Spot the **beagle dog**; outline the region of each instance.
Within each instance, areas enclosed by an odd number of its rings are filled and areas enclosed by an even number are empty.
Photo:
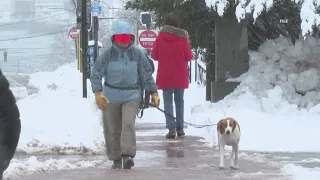
[[[240,127],[237,121],[233,118],[228,117],[220,120],[217,125],[217,131],[218,141],[220,153],[220,162],[219,169],[224,169],[225,166],[224,161],[224,155],[225,145],[230,146],[232,146],[232,150],[230,162],[230,168],[235,170],[239,169],[238,162],[238,153],[240,137],[241,136]]]

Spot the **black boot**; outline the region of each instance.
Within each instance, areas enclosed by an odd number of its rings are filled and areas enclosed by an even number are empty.
[[[113,166],[112,164],[111,169],[122,169],[122,161],[120,160],[115,160]]]
[[[184,137],[185,135],[185,133],[183,129],[177,129],[177,136],[180,137]]]
[[[130,156],[125,155],[124,157],[123,155],[123,169],[132,169],[130,168],[134,166],[134,162],[132,157]]]
[[[168,130],[170,131],[166,134],[166,138],[169,139],[175,139],[176,135],[176,131],[174,130]]]

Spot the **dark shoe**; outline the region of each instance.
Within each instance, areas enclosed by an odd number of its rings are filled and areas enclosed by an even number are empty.
[[[134,162],[132,157],[128,156],[124,156],[123,159],[123,169],[132,169],[130,168],[134,166]]]
[[[183,129],[177,129],[177,135],[178,137],[182,137],[185,136],[185,133]]]
[[[122,161],[120,160],[115,160],[113,166],[112,164],[111,169],[122,169]]]
[[[168,130],[170,131],[166,134],[166,138],[169,139],[175,139],[176,135],[176,131],[174,130]]]

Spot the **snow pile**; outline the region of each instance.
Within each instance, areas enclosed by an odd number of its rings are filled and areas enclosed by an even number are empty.
[[[4,73],[4,74],[7,78],[10,84],[10,88],[15,96],[17,101],[18,101],[25,98],[29,95],[33,94],[37,92],[37,90],[36,88],[29,85],[29,80],[30,76],[27,74],[21,74],[23,73],[16,74]]]
[[[290,178],[293,180],[316,180],[320,179],[320,168],[304,168],[300,166],[296,166],[292,164],[287,164],[289,165],[285,165],[282,169],[283,173],[288,175],[292,177]]]
[[[311,151],[316,152],[320,151],[320,144],[316,144],[312,141],[308,141],[308,139],[312,139],[316,136],[320,136],[320,132],[316,128],[320,126],[319,120],[320,116],[306,112],[297,111],[270,113],[259,111],[259,100],[253,95],[249,93],[235,100],[231,101],[233,105],[229,106],[230,102],[206,103],[202,105],[195,106],[192,110],[193,114],[189,120],[190,123],[199,124],[211,124],[216,123],[221,119],[227,117],[234,117],[239,123],[241,128],[242,134],[240,146],[240,150],[271,152],[275,151],[296,152],[298,151],[307,152]],[[190,128],[187,129],[187,133],[204,137],[206,141],[217,147],[216,126],[200,129]],[[297,133],[302,131],[307,131],[307,133]]]
[[[305,40],[297,41],[295,45],[285,38],[279,38],[275,40],[271,40],[264,43],[257,52],[250,52],[250,68],[248,72],[243,74],[239,78],[229,79],[229,81],[240,81],[241,83],[233,92],[222,100],[216,103],[204,102],[205,88],[190,88],[187,93],[187,97],[193,93],[193,99],[200,98],[204,101],[201,103],[190,101],[186,101],[186,107],[192,106],[191,115],[185,121],[199,125],[207,125],[216,123],[221,119],[227,117],[234,117],[239,123],[241,128],[242,136],[240,142],[240,151],[277,152],[320,152],[320,143],[314,143],[314,137],[320,136],[318,129],[320,125],[320,103],[319,99],[320,91],[320,54],[319,50],[320,44],[320,40],[307,35]],[[291,175],[294,180],[317,180],[320,176],[320,172],[319,168],[310,169],[294,165],[293,162],[288,162],[282,169],[283,173]],[[186,130],[186,134],[201,136],[212,146],[217,150],[217,135],[216,126],[207,127],[200,129],[190,127]]]
[[[4,173],[4,179],[8,179],[12,177],[19,176],[31,175],[37,173],[57,170],[72,169],[91,168],[96,167],[104,163],[104,159],[90,160],[83,160],[74,162],[63,159],[58,160],[54,159],[49,159],[42,162],[37,159],[37,158],[33,156],[25,160],[21,160],[13,159],[10,164],[8,168]]]
[[[310,35],[304,40],[298,40],[294,46],[287,38],[280,38],[268,41],[261,45],[258,51],[250,53],[250,68],[248,72],[243,74],[238,78],[230,79],[227,81],[241,81],[240,85],[233,93],[226,97],[226,99],[236,99],[240,96],[246,94],[254,94],[259,102],[259,107],[264,111],[272,112],[279,111],[289,108],[288,110],[306,109],[313,113],[320,113],[320,104],[320,51],[318,50],[320,46],[320,39],[316,39]]]
[[[21,136],[17,151],[23,151],[29,154],[68,154],[99,153],[103,147],[103,131],[100,118],[101,114],[96,106],[90,90],[90,81],[88,81],[88,99],[82,98],[82,75],[78,72],[75,64],[68,64],[58,69],[54,72],[41,72],[31,75],[29,84],[39,89],[38,93],[27,97],[17,103],[20,110],[22,126]]]
[[[10,88],[14,95],[17,100],[23,99],[27,97],[28,95],[28,89],[25,87],[13,87],[11,88]]]
[[[315,8],[314,3],[313,5],[314,0],[305,0],[302,6],[300,16],[302,21],[301,26],[303,36],[304,35],[306,35],[308,31],[311,31],[311,28],[314,23],[319,24],[320,24],[320,15],[315,13]],[[252,1],[251,0],[249,4],[246,4],[248,0],[240,0],[239,4],[236,8],[236,15],[239,21],[244,18],[246,13],[250,13],[251,11],[251,7],[255,7],[253,14],[254,20],[258,17],[260,13],[263,9],[263,4],[264,2],[267,8],[268,8],[272,6],[273,4],[273,0],[256,0]],[[217,13],[221,16],[223,15],[225,8],[227,4],[228,0],[205,0],[206,3],[208,7],[214,6],[217,5]],[[296,0],[297,3],[301,0]]]
[[[307,37],[307,39],[299,41],[293,46],[286,38],[280,38],[265,42],[258,51],[250,53],[250,70],[239,77],[228,81],[241,81],[241,84],[229,95],[219,102],[215,103],[204,102],[205,89],[194,88],[188,90],[190,94],[194,94],[194,98],[202,99],[204,103],[197,103],[190,101],[193,105],[189,122],[196,124],[210,124],[217,123],[221,118],[230,117],[234,117],[239,121],[242,130],[241,149],[244,150],[267,151],[320,151],[320,145],[306,140],[307,139],[312,139],[316,134],[320,136],[320,132],[316,129],[320,125],[319,104],[320,82],[320,72],[318,64],[320,53],[317,48],[320,48],[320,41],[311,37]],[[201,130],[197,129],[195,130],[189,129],[189,133],[205,137],[210,144],[216,145],[216,128],[215,126],[205,128]],[[302,133],[296,134],[302,129],[313,133]],[[289,143],[287,139],[294,139],[293,143]]]

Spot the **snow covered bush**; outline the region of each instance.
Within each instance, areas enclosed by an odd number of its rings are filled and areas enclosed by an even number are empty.
[[[241,95],[246,92],[243,90],[246,89],[261,101],[261,108],[270,110],[270,108],[264,108],[267,101],[275,106],[279,106],[280,101],[276,101],[282,98],[283,103],[292,104],[294,108],[305,109],[309,110],[320,103],[320,39],[317,39],[311,36],[307,36],[305,40],[301,39],[294,44],[292,44],[288,38],[281,37],[277,39],[268,41],[260,46],[257,52],[250,52],[249,67],[250,65],[249,71],[234,79],[228,79],[228,81],[240,81],[241,83],[237,89],[233,93],[225,98],[229,98]]]

